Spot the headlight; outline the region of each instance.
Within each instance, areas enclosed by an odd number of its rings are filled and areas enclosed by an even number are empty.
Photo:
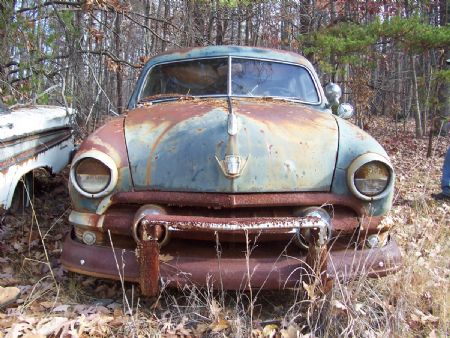
[[[89,193],[94,194],[98,193],[104,190],[108,185],[110,181],[111,177],[111,173],[109,168],[101,162],[93,158],[85,158],[78,162],[75,169],[75,175],[76,181],[79,187],[83,190]]]
[[[355,172],[354,177],[354,183],[359,192],[365,195],[370,196],[375,196],[383,192],[387,186],[389,182],[390,175],[388,167],[384,163],[377,161],[373,161],[363,165]]]
[[[394,178],[394,173],[392,167],[386,158],[378,154],[372,153],[366,153],[355,159],[348,168],[347,177],[347,182],[350,189],[355,196],[363,200],[367,201],[380,199],[389,194],[392,189]]]
[[[114,188],[117,182],[117,169],[115,163],[110,157],[103,153],[95,150],[86,152],[77,157],[72,165],[70,174],[72,184],[81,195],[93,198],[104,196],[111,192]]]

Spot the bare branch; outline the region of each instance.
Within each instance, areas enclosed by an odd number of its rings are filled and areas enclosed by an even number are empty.
[[[31,7],[20,8],[19,10],[15,11],[15,14],[19,14],[24,12],[31,11],[44,7],[56,5],[61,5],[77,7],[81,7],[84,3],[84,1],[77,2],[67,1],[62,1],[54,0],[52,1],[47,1],[41,4]]]
[[[166,42],[166,43],[174,45],[181,48],[181,46],[180,45],[176,43],[165,39],[158,34],[152,29],[148,26],[139,22],[126,13],[123,13],[124,16],[131,21],[139,26],[148,30],[155,36],[162,41]]]
[[[120,59],[115,55],[111,52],[107,50],[91,50],[93,51],[87,50],[81,50],[80,52],[84,54],[92,54],[105,56],[109,58],[113,61],[117,63],[128,65],[128,66],[133,68],[138,69],[142,67],[141,65],[132,64],[132,63],[122,59]]]

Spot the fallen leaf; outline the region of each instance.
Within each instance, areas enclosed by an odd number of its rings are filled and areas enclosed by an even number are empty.
[[[110,323],[109,321],[109,326],[113,327],[118,328],[124,325],[125,323],[126,318],[117,318],[113,319]]]
[[[14,322],[15,324],[16,319],[12,317],[10,317],[8,318],[0,319],[0,328],[7,328],[11,327]]]
[[[308,295],[309,299],[313,301],[314,300],[316,299],[315,288],[315,284],[307,284],[306,282],[302,281],[303,288],[304,288]]]
[[[37,333],[46,336],[50,335],[54,335],[56,336],[59,331],[63,326],[63,325],[69,321],[67,318],[63,317],[53,317],[48,320],[46,319],[38,323],[37,328]]]
[[[46,336],[44,335],[32,333],[26,333],[26,334],[21,337],[24,338],[46,338]]]
[[[44,302],[40,302],[39,304],[46,309],[50,309],[57,305],[58,304],[53,303],[55,302],[49,301],[42,301]]]
[[[266,336],[273,337],[274,335],[278,330],[278,325],[274,324],[269,324],[265,326],[264,326],[263,330],[263,334],[266,338]]]
[[[332,302],[332,306],[336,309],[341,311],[346,312],[348,311],[347,307],[341,302],[339,300],[333,299]]]
[[[159,260],[162,262],[166,263],[171,261],[175,258],[169,254],[160,254],[159,256]]]
[[[358,302],[355,306],[355,310],[365,316],[366,314],[366,312],[361,308],[363,308],[363,304],[359,303]]]
[[[219,318],[220,312],[221,314],[222,309],[219,303],[214,299],[211,302],[209,310],[210,310],[210,312],[215,319]]]
[[[219,332],[228,329],[230,326],[229,322],[226,320],[222,318],[219,318],[218,320],[210,325],[210,328],[212,332]]]
[[[437,338],[437,335],[434,329],[429,333],[428,338]]]
[[[287,329],[283,329],[280,331],[281,335],[282,338],[297,338],[300,333],[300,330],[296,327],[292,325],[289,325]]]
[[[67,312],[70,306],[71,305],[60,305],[56,307],[51,311],[54,312],[65,312],[63,313]]]
[[[432,323],[435,323],[439,321],[439,318],[430,314],[426,314],[421,311],[418,309],[416,309],[415,312],[416,315],[412,314],[410,318],[414,318],[414,320],[419,321],[419,317],[422,324]]]
[[[259,338],[263,337],[263,332],[262,334],[261,330],[257,329],[253,329],[251,332],[251,338]]]
[[[439,321],[439,317],[434,316],[430,314],[431,315],[425,315],[420,318],[422,323],[424,324],[429,323],[435,323]]]
[[[208,330],[209,326],[208,324],[202,323],[200,324],[198,324],[193,331],[194,335],[196,336],[200,336]]]
[[[16,301],[19,297],[21,292],[19,291],[21,290],[16,287],[0,287],[0,308],[4,307]]]

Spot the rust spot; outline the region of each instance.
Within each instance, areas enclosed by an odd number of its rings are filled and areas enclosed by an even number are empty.
[[[138,243],[137,251],[137,255],[139,264],[139,281],[141,289],[143,295],[148,296],[154,296],[158,295],[159,287],[158,283],[160,274],[159,261],[159,245],[156,240],[149,240]]]
[[[128,167],[128,159],[126,146],[123,126],[124,124],[124,118],[122,115],[121,117],[115,118],[111,120],[101,127],[93,134],[86,139],[81,145],[77,154],[80,154],[89,150],[95,149],[110,155],[115,160],[116,160],[119,167]]]
[[[163,102],[153,105],[149,105],[137,108],[129,112],[126,122],[127,128],[131,128],[145,124],[150,120],[157,122],[157,125],[168,121],[170,128],[174,125],[188,119],[204,115],[214,109],[224,108],[219,103],[226,104],[225,99],[219,100],[204,100],[197,99],[190,101],[185,101]]]
[[[306,253],[293,246],[288,247],[283,243],[256,246],[247,261],[245,255],[245,244],[233,246],[223,246],[220,266],[217,261],[217,252],[214,245],[196,245],[190,241],[176,240],[160,250],[162,255],[170,255],[174,257],[170,264],[160,263],[159,274],[147,275],[152,282],[156,276],[160,276],[168,285],[181,287],[194,284],[201,285],[206,285],[206,275],[210,276],[213,287],[217,288],[242,290],[242,277],[246,278],[247,267],[252,271],[251,286],[255,288],[274,289],[279,289],[295,287],[302,278],[308,278],[304,275],[306,259]],[[71,271],[78,272],[99,277],[119,279],[114,256],[123,257],[126,262],[123,276],[126,281],[138,282],[146,276],[140,274],[140,266],[134,250],[113,250],[109,247],[89,246],[76,242],[68,235],[65,242],[61,260],[64,266]],[[379,277],[397,271],[401,266],[401,255],[395,241],[390,241],[384,248],[376,250],[349,250],[344,246],[338,248],[335,244],[327,254],[329,261],[327,272],[331,277],[339,277],[345,280],[353,279],[361,275],[367,277]],[[86,259],[85,265],[80,265],[80,259]],[[149,258],[152,262],[156,254],[152,253]],[[277,260],[279,256],[283,252],[283,259]],[[143,281],[145,288],[148,281]],[[147,271],[153,268],[146,266]],[[274,260],[276,263],[276,269],[274,269]],[[229,277],[223,279],[224,274]],[[383,262],[382,267],[378,262]]]
[[[355,197],[351,196],[336,195],[331,193],[315,193],[311,192],[291,193],[239,194],[201,193],[177,192],[153,191],[137,191],[133,192],[118,192],[112,198],[112,202],[118,204],[127,203],[144,204],[148,203],[165,204],[185,206],[201,206],[215,208],[235,208],[258,207],[298,206],[307,205],[339,205],[346,206],[354,210],[358,216],[366,215],[365,204],[360,200]]]

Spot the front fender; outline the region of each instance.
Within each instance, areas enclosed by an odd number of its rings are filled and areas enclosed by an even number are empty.
[[[69,180],[69,191],[72,202],[73,209],[86,212],[96,212],[99,206],[103,203],[107,203],[111,195],[117,192],[124,191],[129,191],[132,189],[131,176],[129,167],[127,151],[124,134],[124,117],[118,117],[108,122],[93,133],[81,144],[73,160],[73,164],[81,156],[86,153],[95,150],[106,154],[113,160],[117,167],[118,173],[118,179],[115,188],[111,191],[109,195],[97,198],[91,198],[83,196],[78,192]]]
[[[390,163],[388,155],[381,145],[370,135],[354,125],[340,118],[336,117],[339,130],[339,147],[337,156],[336,167],[331,192],[341,195],[353,195],[347,183],[347,171],[353,161],[358,157],[364,154],[371,153],[379,155],[386,160],[386,162]],[[381,216],[387,213],[391,209],[394,191],[394,183],[389,187],[390,190],[384,197],[378,200],[366,202],[365,208],[367,216]]]

